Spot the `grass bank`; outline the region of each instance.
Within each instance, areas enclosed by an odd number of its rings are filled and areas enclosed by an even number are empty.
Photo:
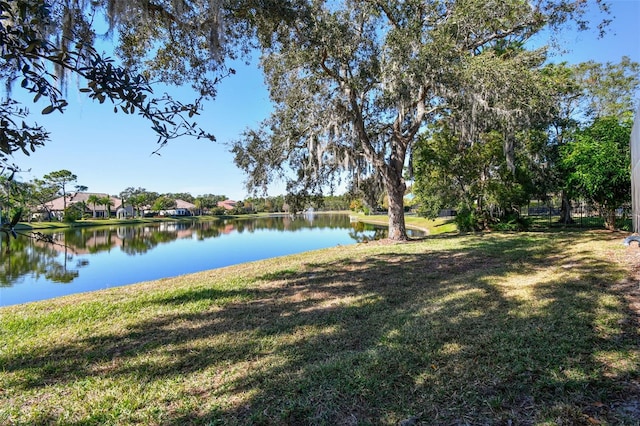
[[[572,232],[440,236],[399,244],[380,242],[333,248],[119,288],[0,309],[0,424],[147,425],[223,424],[228,425],[399,425],[505,424],[522,425],[588,424],[637,425],[640,414],[640,357],[638,317],[629,307],[638,293],[637,266],[640,248],[623,246],[620,233]]]

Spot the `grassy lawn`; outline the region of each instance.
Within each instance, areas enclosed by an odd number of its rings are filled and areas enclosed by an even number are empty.
[[[323,250],[130,286],[0,309],[0,424],[131,425],[248,425],[466,425],[638,425],[640,421],[640,333],[637,313],[630,305],[637,302],[640,248],[622,246],[622,233],[572,232],[432,236],[419,241],[393,244],[384,241]]]
[[[430,219],[414,215],[406,215],[405,218],[406,227],[424,231],[429,235],[434,235],[457,232],[457,229],[453,220],[441,218],[435,219]],[[359,221],[379,225],[388,226],[388,217],[386,214],[382,215],[366,215],[362,213],[350,213],[350,217],[356,217]]]

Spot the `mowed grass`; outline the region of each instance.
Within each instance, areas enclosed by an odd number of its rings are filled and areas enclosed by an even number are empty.
[[[640,248],[622,246],[622,234],[591,232],[569,232],[440,236],[399,244],[381,242],[334,248],[92,293],[0,309],[0,424],[21,425],[55,424],[74,425],[396,425],[577,425],[638,425],[640,420],[640,334],[636,315],[630,310],[628,297],[639,287],[633,272],[640,260]]]

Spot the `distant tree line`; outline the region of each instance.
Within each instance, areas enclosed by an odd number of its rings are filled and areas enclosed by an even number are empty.
[[[182,200],[194,204],[196,214],[219,215],[228,214],[269,213],[287,213],[305,210],[312,207],[318,210],[347,210],[352,202],[353,194],[320,197],[311,204],[307,198],[299,200],[283,195],[259,197],[251,197],[244,200],[236,200],[235,207],[229,211],[218,204],[228,199],[227,195],[205,194],[195,196],[189,193],[159,193],[140,187],[127,187],[118,194],[111,194],[123,201],[123,205],[131,207],[134,216],[141,217],[145,211],[155,212],[176,208],[176,200]],[[88,187],[77,183],[77,176],[68,170],[59,170],[47,174],[40,178],[25,183],[0,175],[0,209],[2,213],[2,219],[5,223],[19,213],[21,220],[29,220],[34,213],[40,212],[45,204],[61,196],[67,220],[77,220],[82,218],[87,206],[67,205],[66,202],[69,194],[73,192],[88,192]],[[96,206],[106,206],[109,211],[113,204],[109,195],[102,197],[96,194],[91,194],[86,201],[90,210],[95,211]]]

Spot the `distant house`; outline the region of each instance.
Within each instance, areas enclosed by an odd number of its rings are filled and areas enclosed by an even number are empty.
[[[122,204],[122,200],[104,193],[76,192],[70,192],[64,197],[60,197],[43,204],[40,210],[43,219],[55,219],[62,220],[64,213],[65,203],[67,208],[72,205],[76,204],[80,204],[85,214],[94,216],[100,218],[106,218],[108,213],[114,215],[118,209],[125,208]],[[89,203],[88,200],[93,194],[100,198],[110,197],[111,202],[108,210],[106,205]]]
[[[229,199],[223,201],[219,201],[217,204],[218,207],[221,207],[225,209],[226,210],[233,210],[236,206],[237,202]]]
[[[195,205],[184,200],[176,199],[176,204],[175,208],[166,210],[161,210],[158,214],[162,216],[189,216],[193,215],[196,207]]]

